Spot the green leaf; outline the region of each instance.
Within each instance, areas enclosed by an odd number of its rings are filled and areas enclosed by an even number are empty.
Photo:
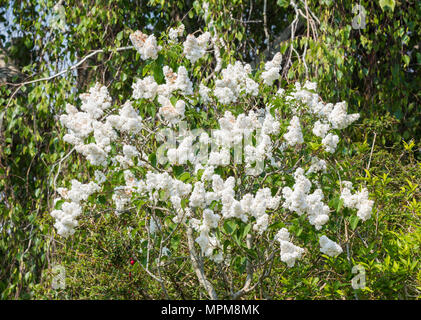
[[[157,160],[156,155],[155,153],[151,153],[148,158],[150,163],[151,163],[152,166],[156,168],[156,166]]]
[[[96,199],[99,204],[106,204],[107,201],[105,196],[104,195],[100,195],[96,197]]]
[[[352,230],[354,231],[356,228],[360,219],[359,220],[358,216],[354,215],[350,217],[350,225]]]
[[[165,78],[164,74],[163,73],[163,65],[164,59],[163,55],[159,54],[157,60],[156,59],[152,65],[153,75],[155,80],[158,84],[162,84],[164,82]]]
[[[117,37],[116,37],[118,41],[121,41],[123,37],[124,31],[120,31],[117,35]]]
[[[229,234],[232,234],[237,228],[237,224],[232,220],[226,220],[223,227],[225,232]]]
[[[183,166],[178,166],[174,165],[173,167],[172,165],[173,174],[174,172],[175,176],[180,176],[184,171],[184,170]]]
[[[289,1],[285,0],[278,0],[277,3],[277,5],[281,7],[286,8],[289,6]]]
[[[410,61],[410,57],[408,55],[404,55],[403,57],[404,65],[405,67],[409,65]]]
[[[66,201],[63,199],[61,199],[57,201],[55,205],[55,209],[57,210],[60,210],[62,206],[62,204]]]
[[[242,238],[245,238],[251,229],[252,226],[250,222],[249,224],[247,224],[244,228],[242,236]]]
[[[190,178],[190,174],[187,172],[186,172],[182,173],[182,174],[178,176],[178,180],[180,180],[184,182],[185,181]]]
[[[313,142],[308,142],[309,145],[312,151],[317,151],[321,146],[321,144]]]
[[[337,212],[339,212],[343,206],[344,200],[341,198],[340,198],[335,209],[336,209]]]
[[[395,1],[393,0],[379,0],[379,4],[383,12],[384,10],[385,12],[385,8],[390,8],[393,13],[395,6]]]

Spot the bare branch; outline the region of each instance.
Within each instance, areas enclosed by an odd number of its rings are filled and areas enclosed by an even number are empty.
[[[268,29],[267,24],[267,0],[264,0],[263,14],[264,26],[264,32],[266,37],[267,45],[267,50],[271,51],[270,50],[270,41]]]
[[[206,278],[203,268],[202,264],[199,261],[194,245],[193,235],[193,231],[191,227],[186,225],[188,242],[190,257],[192,262],[192,266],[196,274],[201,285],[205,288],[208,293],[208,294],[212,300],[216,300],[219,298],[218,297],[212,285]]]
[[[10,84],[18,87],[13,93],[9,99],[8,104],[7,102],[6,109],[10,104],[12,99],[23,86],[34,83],[44,81],[48,81],[53,79],[70,71],[75,69],[86,61],[86,60],[99,53],[103,53],[105,49],[99,49],[94,51],[87,55],[78,62],[70,67],[58,73],[51,76],[32,80],[16,84]],[[119,52],[120,51],[129,50],[134,48],[133,46],[129,46],[127,47],[121,47],[116,49],[115,51]]]

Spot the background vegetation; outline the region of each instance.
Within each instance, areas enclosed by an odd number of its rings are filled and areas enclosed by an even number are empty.
[[[66,162],[59,161],[69,150],[61,139],[64,133],[57,120],[67,102],[75,99],[97,81],[107,85],[115,103],[120,103],[131,94],[131,83],[142,71],[134,51],[115,52],[115,48],[129,45],[129,34],[137,29],[158,35],[181,20],[189,33],[207,26],[201,18],[203,7],[201,1],[136,1],[124,0],[36,1],[0,0],[0,82],[0,298],[5,299],[165,299],[159,285],[146,276],[136,263],[132,266],[131,259],[137,262],[143,243],[137,231],[144,227],[134,215],[117,219],[109,213],[100,219],[87,215],[75,237],[66,241],[56,236],[50,212],[57,173],[71,175],[79,179],[92,175],[78,155],[72,154]],[[287,58],[291,52],[291,64],[285,58],[280,86],[307,78],[317,81],[325,101],[349,101],[349,112],[361,113],[359,123],[347,130],[343,139],[354,142],[348,149],[343,148],[340,163],[345,175],[357,172],[360,180],[365,182],[375,202],[374,218],[362,226],[345,220],[351,260],[344,254],[334,261],[309,256],[300,268],[287,269],[279,262],[273,266],[275,276],[265,279],[262,288],[245,297],[252,299],[419,299],[421,290],[420,247],[421,240],[420,221],[421,148],[420,63],[421,3],[417,1],[359,1],[366,11],[366,28],[357,30],[352,27],[354,1],[296,1],[303,11],[305,2],[316,18],[313,26],[300,17],[293,42],[288,31],[296,13],[288,1],[244,0],[233,1],[209,0],[209,10],[214,19],[215,27],[223,36],[229,52],[256,66],[279,49]],[[175,299],[203,299],[191,270],[183,268],[181,263],[167,265],[164,271],[171,280],[169,296]],[[351,265],[365,265],[367,276],[367,289],[356,292],[351,286]],[[66,265],[66,290],[55,290],[51,287],[52,264]],[[65,69],[97,48],[105,51],[88,59],[75,70],[49,80],[23,84],[32,80],[47,77]],[[64,5],[64,15],[52,29],[54,7],[58,2]]]

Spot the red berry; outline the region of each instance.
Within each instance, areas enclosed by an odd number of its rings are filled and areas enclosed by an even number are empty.
[[[135,260],[132,260],[130,262],[132,266],[135,262],[133,261]]]

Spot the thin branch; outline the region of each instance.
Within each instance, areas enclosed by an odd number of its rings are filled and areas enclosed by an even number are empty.
[[[267,0],[264,0],[263,14],[264,24],[264,31],[266,38],[267,44],[267,48],[270,52],[270,43],[269,34],[267,26]]]
[[[192,266],[196,274],[201,285],[205,288],[209,295],[212,300],[218,300],[218,297],[215,290],[212,285],[206,278],[203,268],[203,266],[199,263],[197,254],[194,246],[193,235],[193,231],[191,227],[186,225],[187,229],[187,234],[188,242],[190,257],[192,262]]]
[[[87,55],[78,62],[70,67],[58,73],[51,76],[38,79],[36,79],[24,82],[17,84],[13,84],[14,86],[18,86],[18,87],[13,93],[8,102],[6,106],[6,109],[10,104],[12,99],[23,86],[34,83],[43,81],[47,81],[51,80],[68,72],[75,69],[86,61],[86,60],[99,53],[102,53],[106,50],[102,49],[99,49],[94,51]],[[126,46],[128,47],[122,47],[118,48],[115,50],[116,52],[133,49],[135,47],[131,46]]]
[[[373,152],[376,139],[377,134],[375,131],[373,141],[370,154],[369,160],[366,170],[368,171],[370,167],[372,156]],[[367,172],[366,175],[367,177]]]

